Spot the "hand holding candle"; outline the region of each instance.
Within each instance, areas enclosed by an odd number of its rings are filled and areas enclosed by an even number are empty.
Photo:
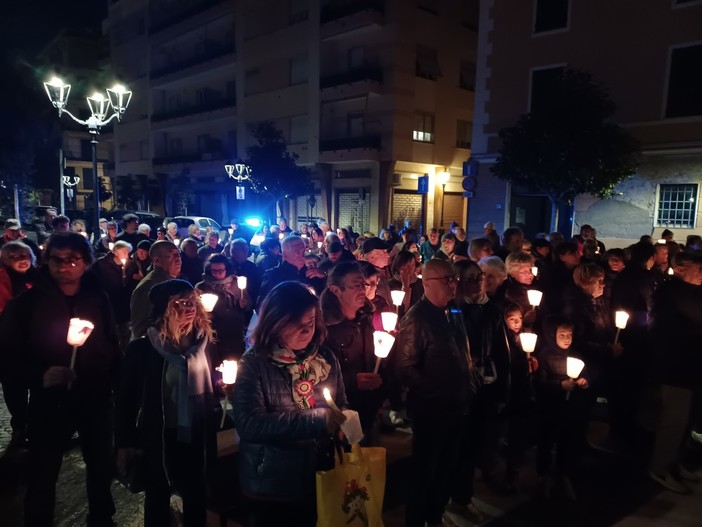
[[[226,415],[226,411],[228,406],[228,402],[226,392],[226,387],[235,384],[238,369],[238,365],[237,361],[228,360],[224,360],[220,366],[215,369],[222,373],[222,381],[225,386],[224,406],[220,423],[220,428],[223,428]]]
[[[627,323],[629,318],[629,314],[624,311],[616,311],[615,316],[615,325],[617,329],[614,341],[617,345],[619,336],[621,330],[626,328]]]
[[[246,289],[247,285],[247,277],[245,276],[238,276],[237,279],[237,287],[242,291]]]
[[[380,363],[383,358],[387,358],[395,341],[395,337],[383,331],[376,331],[373,333],[374,347],[374,353],[376,356],[376,361],[374,371],[373,373],[377,374],[379,369]]]
[[[583,361],[579,359],[572,357],[567,357],[566,368],[568,377],[573,380],[577,379],[580,375],[585,365]],[[566,400],[568,400],[571,392],[569,391],[566,395]]]
[[[323,391],[323,395],[329,407],[337,411],[340,411],[338,407],[332,398],[330,392],[329,388],[324,387]]]

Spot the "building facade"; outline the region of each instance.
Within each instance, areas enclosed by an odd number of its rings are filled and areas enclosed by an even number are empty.
[[[353,0],[346,1],[278,0],[112,0],[105,28],[110,37],[113,67],[134,92],[132,106],[115,133],[117,175],[146,174],[146,185],[157,185],[164,196],[165,214],[189,212],[210,216],[219,221],[252,213],[263,203],[248,191],[244,200],[237,200],[234,181],[228,180],[224,164],[246,159],[246,148],[252,144],[249,126],[268,120],[282,131],[290,150],[299,156],[298,163],[310,169],[315,183],[314,193],[288,201],[285,212],[295,224],[310,218],[325,218],[335,225],[376,232],[391,222],[401,225],[408,218],[418,227],[447,226],[453,220],[463,223],[468,208],[461,189],[461,167],[470,155],[478,14],[478,0],[451,1]],[[418,194],[418,177],[430,176],[426,193]],[[438,175],[451,174],[442,186]]]
[[[643,155],[637,175],[616,187],[621,195],[610,200],[601,200],[588,196],[579,196],[574,203],[574,231],[586,223],[597,227],[599,237],[612,246],[625,246],[647,233],[657,237],[664,228],[672,229],[683,243],[686,235],[702,233],[698,203],[702,173],[702,55],[702,3],[698,0],[622,0],[615,2],[604,0],[532,0],[521,2],[501,0],[481,0],[476,98],[472,157],[478,164],[478,185],[469,212],[469,235],[481,235],[484,222],[493,221],[498,231],[514,224],[524,224],[528,233],[548,230],[551,210],[546,197],[517,188],[492,176],[490,170],[500,146],[499,131],[515,124],[520,114],[527,113],[542,81],[550,74],[566,66],[588,71],[607,89],[618,109],[613,119],[641,142]]]

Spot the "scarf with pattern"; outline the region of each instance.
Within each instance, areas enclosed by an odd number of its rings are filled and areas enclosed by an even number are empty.
[[[272,361],[278,367],[287,369],[292,378],[292,392],[293,398],[298,407],[303,410],[313,408],[317,405],[314,396],[314,386],[327,379],[332,366],[322,357],[318,354],[317,349],[307,350],[296,355],[293,351],[278,347],[272,354]]]

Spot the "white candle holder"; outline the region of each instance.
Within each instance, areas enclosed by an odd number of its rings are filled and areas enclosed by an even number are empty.
[[[615,344],[617,344],[620,333],[621,330],[626,328],[628,322],[629,316],[628,312],[622,311],[615,311],[615,325],[617,329],[614,341]]]
[[[391,312],[382,312],[381,317],[383,328],[387,333],[396,329],[398,318],[398,314]]]
[[[73,347],[70,363],[70,369],[74,371],[78,347],[82,347],[94,329],[94,324],[89,321],[76,318],[70,319],[67,337],[67,343]],[[70,390],[72,383],[69,383],[67,389]]]
[[[584,368],[585,364],[582,360],[572,357],[567,357],[566,369],[568,377],[574,380],[578,378]],[[571,391],[568,391],[566,395],[566,400],[568,400],[570,396]]]
[[[538,275],[538,268],[537,266],[533,266],[531,269],[531,271],[534,277],[537,277]]]
[[[207,313],[211,313],[213,310],[219,298],[218,295],[211,293],[205,293],[200,295],[200,300],[204,308]]]
[[[237,361],[228,360],[224,360],[221,365],[216,368],[216,370],[222,373],[222,381],[224,385],[231,385],[235,384],[237,375],[238,367]],[[228,406],[228,399],[225,393],[221,422],[220,423],[220,429],[224,427],[224,423],[226,415],[226,411]]]
[[[524,332],[519,334],[520,341],[523,351],[528,354],[533,353],[535,349],[536,344],[538,337],[535,333]]]
[[[541,302],[543,295],[541,291],[531,289],[527,290],[528,300],[530,305],[535,308],[539,306]]]
[[[237,279],[237,287],[241,290],[243,291],[247,286],[247,277],[245,276],[238,276]]]
[[[382,359],[387,358],[395,341],[395,337],[383,331],[376,331],[373,333],[374,347],[374,353],[376,356],[376,361],[374,371],[373,373],[377,374],[379,369],[380,363]]]
[[[406,292],[399,290],[392,290],[391,293],[391,297],[392,303],[396,306],[396,310],[399,314],[399,308],[402,304],[405,297]]]

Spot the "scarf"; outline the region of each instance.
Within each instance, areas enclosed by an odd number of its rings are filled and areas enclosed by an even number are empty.
[[[220,301],[226,302],[227,309],[238,307],[238,302],[240,298],[240,291],[236,283],[236,275],[230,275],[222,279],[216,279],[209,275],[205,274],[203,277],[205,284],[217,294],[220,296]]]
[[[280,368],[286,368],[292,379],[292,392],[293,398],[298,407],[303,410],[316,407],[316,402],[314,398],[314,385],[326,380],[331,370],[331,365],[322,357],[318,355],[317,349],[307,350],[297,355],[290,350],[278,347],[272,354],[272,362]]]
[[[207,400],[206,395],[213,393],[210,369],[206,354],[207,338],[199,338],[194,345],[183,351],[177,350],[169,343],[161,344],[157,329],[149,326],[147,333],[150,343],[166,362],[177,370],[178,374],[177,407],[177,437],[179,441],[187,443],[192,442],[192,429],[196,414],[200,409],[195,407]]]

